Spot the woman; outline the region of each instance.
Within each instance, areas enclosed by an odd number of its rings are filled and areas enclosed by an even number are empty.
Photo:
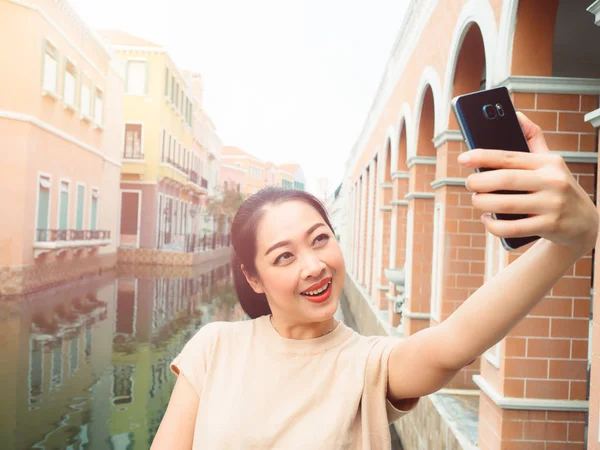
[[[491,167],[499,170],[471,174],[466,187],[473,192],[473,205],[485,213],[481,218],[488,231],[499,237],[542,236],[523,255],[474,293],[454,314],[437,327],[428,328],[401,341],[391,337],[362,337],[334,319],[345,276],[343,257],[322,204],[304,192],[268,188],[249,198],[241,207],[232,224],[235,284],[242,307],[253,320],[235,323],[213,323],[205,326],[190,340],[170,368],[179,375],[171,399],[153,444],[154,449],[204,448],[283,449],[382,449],[390,447],[388,424],[413,408],[421,397],[441,389],[455,374],[500,340],[535,306],[570,267],[595,246],[598,228],[598,212],[586,192],[576,182],[561,157],[550,154],[540,128],[520,114],[521,123],[532,153],[528,154],[490,150],[475,150],[460,155],[459,162],[466,167]],[[494,220],[489,213],[520,213],[532,215],[525,220],[503,222]],[[500,195],[491,192],[510,189],[524,192],[519,195]]]

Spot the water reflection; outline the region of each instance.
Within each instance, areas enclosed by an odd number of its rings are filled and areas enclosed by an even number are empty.
[[[168,365],[191,336],[204,324],[217,320],[242,320],[244,315],[240,308],[233,288],[230,265],[223,261],[191,269],[120,267],[116,273],[102,275],[93,279],[16,299],[0,299],[0,375],[2,406],[0,413],[0,438],[4,449],[136,449],[148,448],[164,413],[175,379],[170,373]]]

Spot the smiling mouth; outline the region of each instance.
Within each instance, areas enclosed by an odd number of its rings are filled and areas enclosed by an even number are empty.
[[[330,279],[321,287],[317,289],[304,291],[305,292],[301,292],[302,295],[315,297],[320,295],[328,289],[331,284],[331,279]]]

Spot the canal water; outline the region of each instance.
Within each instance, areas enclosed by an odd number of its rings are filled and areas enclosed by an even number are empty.
[[[176,379],[169,371],[169,364],[198,329],[211,321],[246,320],[234,290],[230,262],[226,259],[191,268],[149,267],[119,267],[114,271],[19,298],[0,300],[0,449],[131,450],[148,449],[161,421]],[[354,327],[343,300],[336,317]],[[395,450],[401,448],[392,428],[392,445]]]

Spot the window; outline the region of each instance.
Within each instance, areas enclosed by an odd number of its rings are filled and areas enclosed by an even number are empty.
[[[291,189],[293,187],[293,183],[292,182],[288,180],[282,179],[282,187],[289,189]]]
[[[145,95],[147,90],[147,65],[146,61],[130,61],[127,62],[126,85],[126,93],[132,95]]]
[[[97,230],[98,205],[99,193],[98,188],[93,188],[92,191],[91,205],[90,226],[89,225],[90,230]]]
[[[294,181],[294,189],[300,190],[304,190],[304,183],[300,182]]]
[[[165,78],[164,91],[164,95],[167,99],[169,95],[169,82],[170,78],[169,69],[167,68],[165,68]]]
[[[58,66],[59,56],[58,51],[55,46],[45,39],[43,46],[43,66],[42,84],[43,90],[52,93],[57,94],[58,90]]]
[[[142,124],[126,124],[125,137],[124,158],[135,159],[143,159],[142,136]]]
[[[87,75],[82,75],[81,78],[80,104],[80,111],[82,117],[91,117],[91,80]]]
[[[78,183],[77,188],[77,192],[76,215],[76,219],[75,230],[83,230],[85,197],[85,186]]]
[[[59,224],[58,228],[61,230],[65,230],[68,229],[68,222],[69,200],[69,196],[70,186],[67,181],[61,181],[60,187],[59,198]]]
[[[172,161],[173,155],[173,151],[172,149],[174,140],[173,140],[171,135],[169,135],[169,139],[168,154],[168,162],[171,163]]]
[[[162,135],[161,154],[161,160],[164,161],[165,161],[166,153],[165,155],[166,136],[166,130],[163,129]]]
[[[46,232],[39,232],[39,230],[47,230],[49,226],[50,198],[51,179],[46,176],[40,176],[38,183],[38,196],[37,219],[36,227],[38,231],[36,237],[38,241],[43,241],[47,240]]]
[[[75,65],[71,61],[67,59],[65,65],[64,81],[63,90],[63,96],[65,104],[70,106],[75,107],[76,103],[76,93],[77,73]]]
[[[175,102],[175,95],[176,91],[175,84],[175,78],[172,74],[171,79],[171,103],[174,104]]]
[[[103,121],[103,93],[101,89],[97,88],[95,90],[95,100],[94,107],[95,105],[94,116],[94,120],[97,125],[102,125]]]

